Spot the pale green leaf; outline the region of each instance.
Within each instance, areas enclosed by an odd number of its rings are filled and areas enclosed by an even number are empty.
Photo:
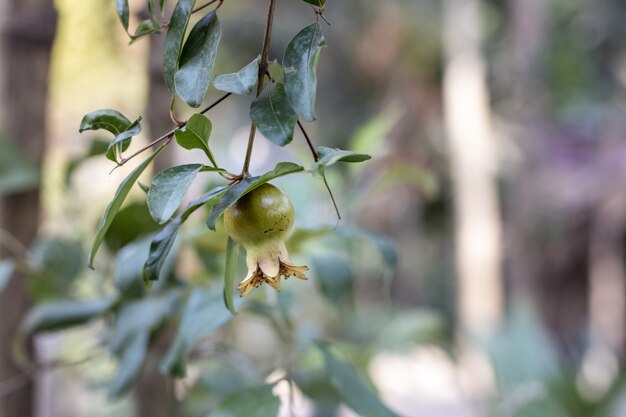
[[[353,152],[344,150],[328,148],[328,147],[321,146],[317,148],[319,159],[311,168],[312,173],[322,175],[324,174],[325,168],[338,162],[356,163],[365,161],[371,159],[370,155]]]
[[[176,130],[175,135],[177,143],[182,147],[189,150],[194,149],[202,149],[214,166],[217,166],[208,144],[212,129],[212,125],[209,119],[205,116],[201,114],[193,114],[183,129]]]
[[[296,113],[305,120],[310,122],[315,120],[315,104],[317,85],[317,79],[316,70],[321,48],[325,46],[325,42],[319,22],[306,27],[293,38],[287,47],[283,60],[283,66],[285,81],[285,89],[288,99]]]
[[[200,107],[209,86],[221,34],[220,24],[215,11],[213,11],[202,18],[191,31],[182,50],[179,62],[179,68],[174,77],[176,93],[191,107]]]
[[[250,94],[257,84],[260,58],[260,55],[239,71],[235,73],[217,75],[213,82],[215,88],[219,90],[236,94]]]
[[[108,395],[109,399],[115,399],[127,392],[138,375],[141,370],[148,348],[149,332],[144,330],[135,333],[121,352],[116,375],[109,385]]]
[[[237,392],[227,397],[216,410],[210,413],[208,417],[277,417],[280,405],[280,401],[278,397],[274,396],[272,392],[272,386],[268,385],[264,385],[259,387],[248,388]]]
[[[175,7],[169,22],[167,35],[166,36],[163,55],[163,70],[165,82],[170,92],[175,93],[174,80],[175,74],[179,67],[179,61],[185,33],[194,4],[196,0],[178,0]]]
[[[239,261],[240,245],[236,243],[233,239],[229,237],[227,243],[225,270],[224,294],[224,302],[226,306],[232,314],[236,313],[233,297],[235,286],[235,282],[239,268]]]
[[[105,313],[112,307],[114,300],[106,298],[87,301],[54,301],[39,303],[29,312],[21,326],[21,330],[26,333],[53,330],[58,330],[77,325],[82,324],[96,317],[99,317]]]
[[[126,31],[128,30],[129,22],[129,9],[128,0],[115,0],[116,10],[119,18],[123,26]]]
[[[179,207],[186,193],[196,176],[204,166],[200,164],[187,164],[168,168],[158,173],[153,180],[147,195],[147,204],[152,217],[157,223],[162,224],[168,221]]]

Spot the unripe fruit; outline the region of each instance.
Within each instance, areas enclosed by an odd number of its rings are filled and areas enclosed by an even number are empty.
[[[308,266],[296,266],[291,264],[285,245],[285,240],[294,223],[294,209],[287,196],[274,186],[266,183],[246,194],[224,212],[224,222],[226,230],[233,240],[240,244],[246,249],[248,274],[238,287],[241,296],[246,295],[253,287],[258,287],[263,283],[267,283],[279,292],[281,275],[286,279],[292,275],[302,279],[307,279],[303,272],[308,270]]]

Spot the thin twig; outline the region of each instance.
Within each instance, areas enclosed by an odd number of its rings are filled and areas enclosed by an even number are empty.
[[[261,59],[259,66],[258,73],[256,97],[259,96],[263,88],[264,78],[268,68],[268,55],[271,42],[271,38],[276,0],[270,0],[268,8],[267,21],[262,48]],[[253,122],[251,125],[247,148],[243,167],[241,177],[245,178],[250,176],[249,171],[249,167],[254,141],[256,130],[256,126]]]
[[[158,144],[171,138],[177,130],[183,127],[187,124],[187,121],[181,122],[181,124],[148,144],[134,153],[118,162],[111,172],[123,165],[131,159],[137,156],[147,150]],[[209,111],[215,107],[231,95],[233,93],[228,93],[223,96],[199,112],[200,114],[204,114]]]
[[[297,119],[297,123],[303,135],[304,136],[312,154],[314,161],[317,162],[319,161],[319,155],[315,149],[309,136],[301,122]],[[326,188],[329,194],[335,210],[338,218],[338,221],[341,220],[341,215],[337,204],[331,189],[327,181],[324,173],[322,171],[321,175]]]

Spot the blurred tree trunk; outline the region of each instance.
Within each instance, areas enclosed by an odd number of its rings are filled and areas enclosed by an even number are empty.
[[[0,0],[0,97],[0,129],[19,147],[30,162],[39,168],[44,152],[49,61],[56,20],[56,14],[51,0]],[[0,295],[0,382],[22,373],[12,360],[11,345],[18,326],[30,303],[27,294],[25,277],[19,273],[13,276],[8,286]],[[1,201],[0,228],[14,236],[22,245],[28,246],[36,236],[40,215],[39,188],[4,196]],[[33,415],[33,382],[25,380],[23,384],[0,399],[0,417],[28,417]]]
[[[475,335],[489,332],[501,320],[503,299],[501,276],[501,247],[500,238],[501,226],[495,177],[496,163],[495,146],[490,124],[490,112],[484,60],[481,54],[480,0],[445,0],[444,5],[444,45],[446,57],[444,76],[444,110],[454,189],[456,262],[458,282],[458,315],[461,329]]]
[[[173,128],[169,113],[170,93],[164,81],[162,69],[162,62],[164,38],[164,34],[150,36],[149,67],[149,88],[146,112],[150,135],[150,140],[157,137]],[[158,367],[158,360],[148,361],[136,384],[137,413],[138,417],[170,417],[174,414],[175,401],[170,387],[169,378],[159,372]],[[159,342],[151,348],[150,355],[154,358],[164,356],[173,335],[171,331],[166,331],[160,337]],[[156,160],[154,166],[155,173],[160,171],[172,165],[173,159],[173,147],[169,146]]]

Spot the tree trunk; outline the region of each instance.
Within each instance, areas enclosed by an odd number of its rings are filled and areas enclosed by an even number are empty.
[[[49,60],[56,20],[56,14],[51,0],[0,0],[0,116],[0,130],[21,149],[28,160],[36,166],[40,167],[44,149]],[[7,288],[0,294],[0,381],[5,381],[22,373],[12,359],[11,345],[18,326],[30,303],[26,290],[26,278],[20,274],[14,274]],[[24,246],[28,246],[36,236],[40,215],[39,188],[3,196],[1,202],[0,228],[12,235]],[[16,385],[15,389],[0,398],[0,417],[27,417],[33,415],[33,387],[31,381],[25,380],[23,384]]]
[[[460,328],[472,335],[480,335],[491,331],[501,318],[503,300],[501,276],[501,249],[500,238],[501,226],[495,178],[496,154],[490,123],[490,113],[484,61],[480,51],[480,0],[445,0],[444,5],[444,45],[446,56],[444,79],[444,109],[454,188],[456,261],[458,282],[458,313]]]

